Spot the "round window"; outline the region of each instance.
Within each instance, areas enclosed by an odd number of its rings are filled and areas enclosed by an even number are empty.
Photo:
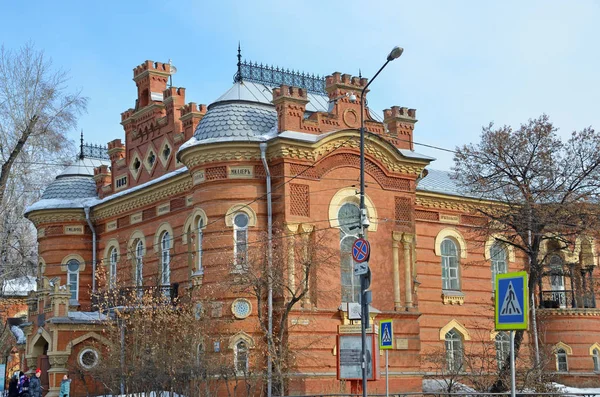
[[[67,262],[67,267],[69,272],[77,272],[79,269],[80,265],[78,261],[74,259],[72,259]]]
[[[237,227],[243,228],[247,226],[249,222],[248,216],[244,213],[240,213],[236,215],[234,219],[234,222]]]
[[[95,350],[91,349],[85,349],[80,353],[79,358],[79,364],[83,367],[87,369],[90,369],[94,367],[98,364],[99,360],[98,354]]]
[[[251,314],[252,308],[251,302],[246,299],[240,298],[234,301],[232,305],[232,312],[236,318],[241,319],[248,317]]]

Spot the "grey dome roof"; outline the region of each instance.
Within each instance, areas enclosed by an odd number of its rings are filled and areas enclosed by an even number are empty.
[[[42,200],[47,199],[61,199],[70,200],[75,199],[97,197],[95,180],[89,176],[74,176],[60,177],[60,176],[47,187],[42,196]]]
[[[97,197],[96,186],[95,182],[93,178],[94,168],[103,165],[110,165],[110,161],[83,157],[78,159],[59,174],[56,178],[46,189],[42,195],[42,200],[49,199],[59,199],[68,200]]]
[[[260,136],[267,134],[276,126],[277,119],[277,115],[273,106],[256,103],[237,101],[233,102],[226,101],[213,103],[206,114],[200,122],[194,134],[194,138],[199,141],[210,139],[219,140],[252,140],[256,141],[261,140]]]

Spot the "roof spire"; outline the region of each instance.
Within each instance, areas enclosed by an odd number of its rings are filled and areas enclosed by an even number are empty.
[[[359,79],[363,78],[362,77],[361,69],[359,67]]]
[[[237,67],[237,72],[235,76],[234,77],[234,82],[238,82],[242,81],[241,62],[241,44],[242,43],[238,42],[238,49],[237,60],[238,58]]]
[[[83,130],[81,130],[80,141],[80,148],[79,159],[82,160],[84,159],[84,145]]]

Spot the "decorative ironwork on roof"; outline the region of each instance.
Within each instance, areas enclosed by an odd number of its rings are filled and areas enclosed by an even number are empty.
[[[110,160],[108,153],[108,149],[106,146],[93,144],[83,144],[83,153],[84,157],[89,158],[99,159],[106,160]]]
[[[83,135],[83,131],[81,131],[80,144],[80,152],[78,156],[79,159],[89,158],[103,160],[111,160],[108,154],[108,150],[107,146],[100,145],[94,144],[88,144],[84,143]]]
[[[309,92],[322,95],[327,95],[325,88],[325,78],[317,75],[271,66],[241,60],[241,50],[238,44],[238,56],[237,71],[234,77],[234,82],[249,81],[259,83],[273,87],[277,87],[283,84],[302,88]]]

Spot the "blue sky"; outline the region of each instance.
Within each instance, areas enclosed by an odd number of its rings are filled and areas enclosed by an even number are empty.
[[[187,101],[210,103],[230,87],[235,70],[237,42],[241,41],[244,58],[318,74],[329,74],[335,71],[357,75],[359,67],[366,78],[375,73],[392,47],[398,45],[406,48],[403,56],[390,64],[371,87],[370,104],[374,110],[396,105],[416,108],[419,121],[415,130],[415,142],[450,148],[478,140],[482,125],[490,123],[516,125],[545,112],[564,135],[591,125],[600,129],[600,23],[600,2],[596,1],[418,1],[263,1],[259,2],[219,1],[106,1],[99,2],[75,1],[1,2],[0,42],[9,47],[17,47],[30,39],[59,65],[71,71],[71,87],[80,88],[90,100],[88,112],[79,122],[89,142],[104,143],[123,136],[119,113],[134,105],[136,92],[131,70],[145,60],[165,61],[172,59],[178,70],[173,85],[186,87]],[[449,169],[452,164],[452,154],[417,146],[415,150],[437,157],[434,168]],[[71,131],[70,136],[76,140],[79,131]]]

